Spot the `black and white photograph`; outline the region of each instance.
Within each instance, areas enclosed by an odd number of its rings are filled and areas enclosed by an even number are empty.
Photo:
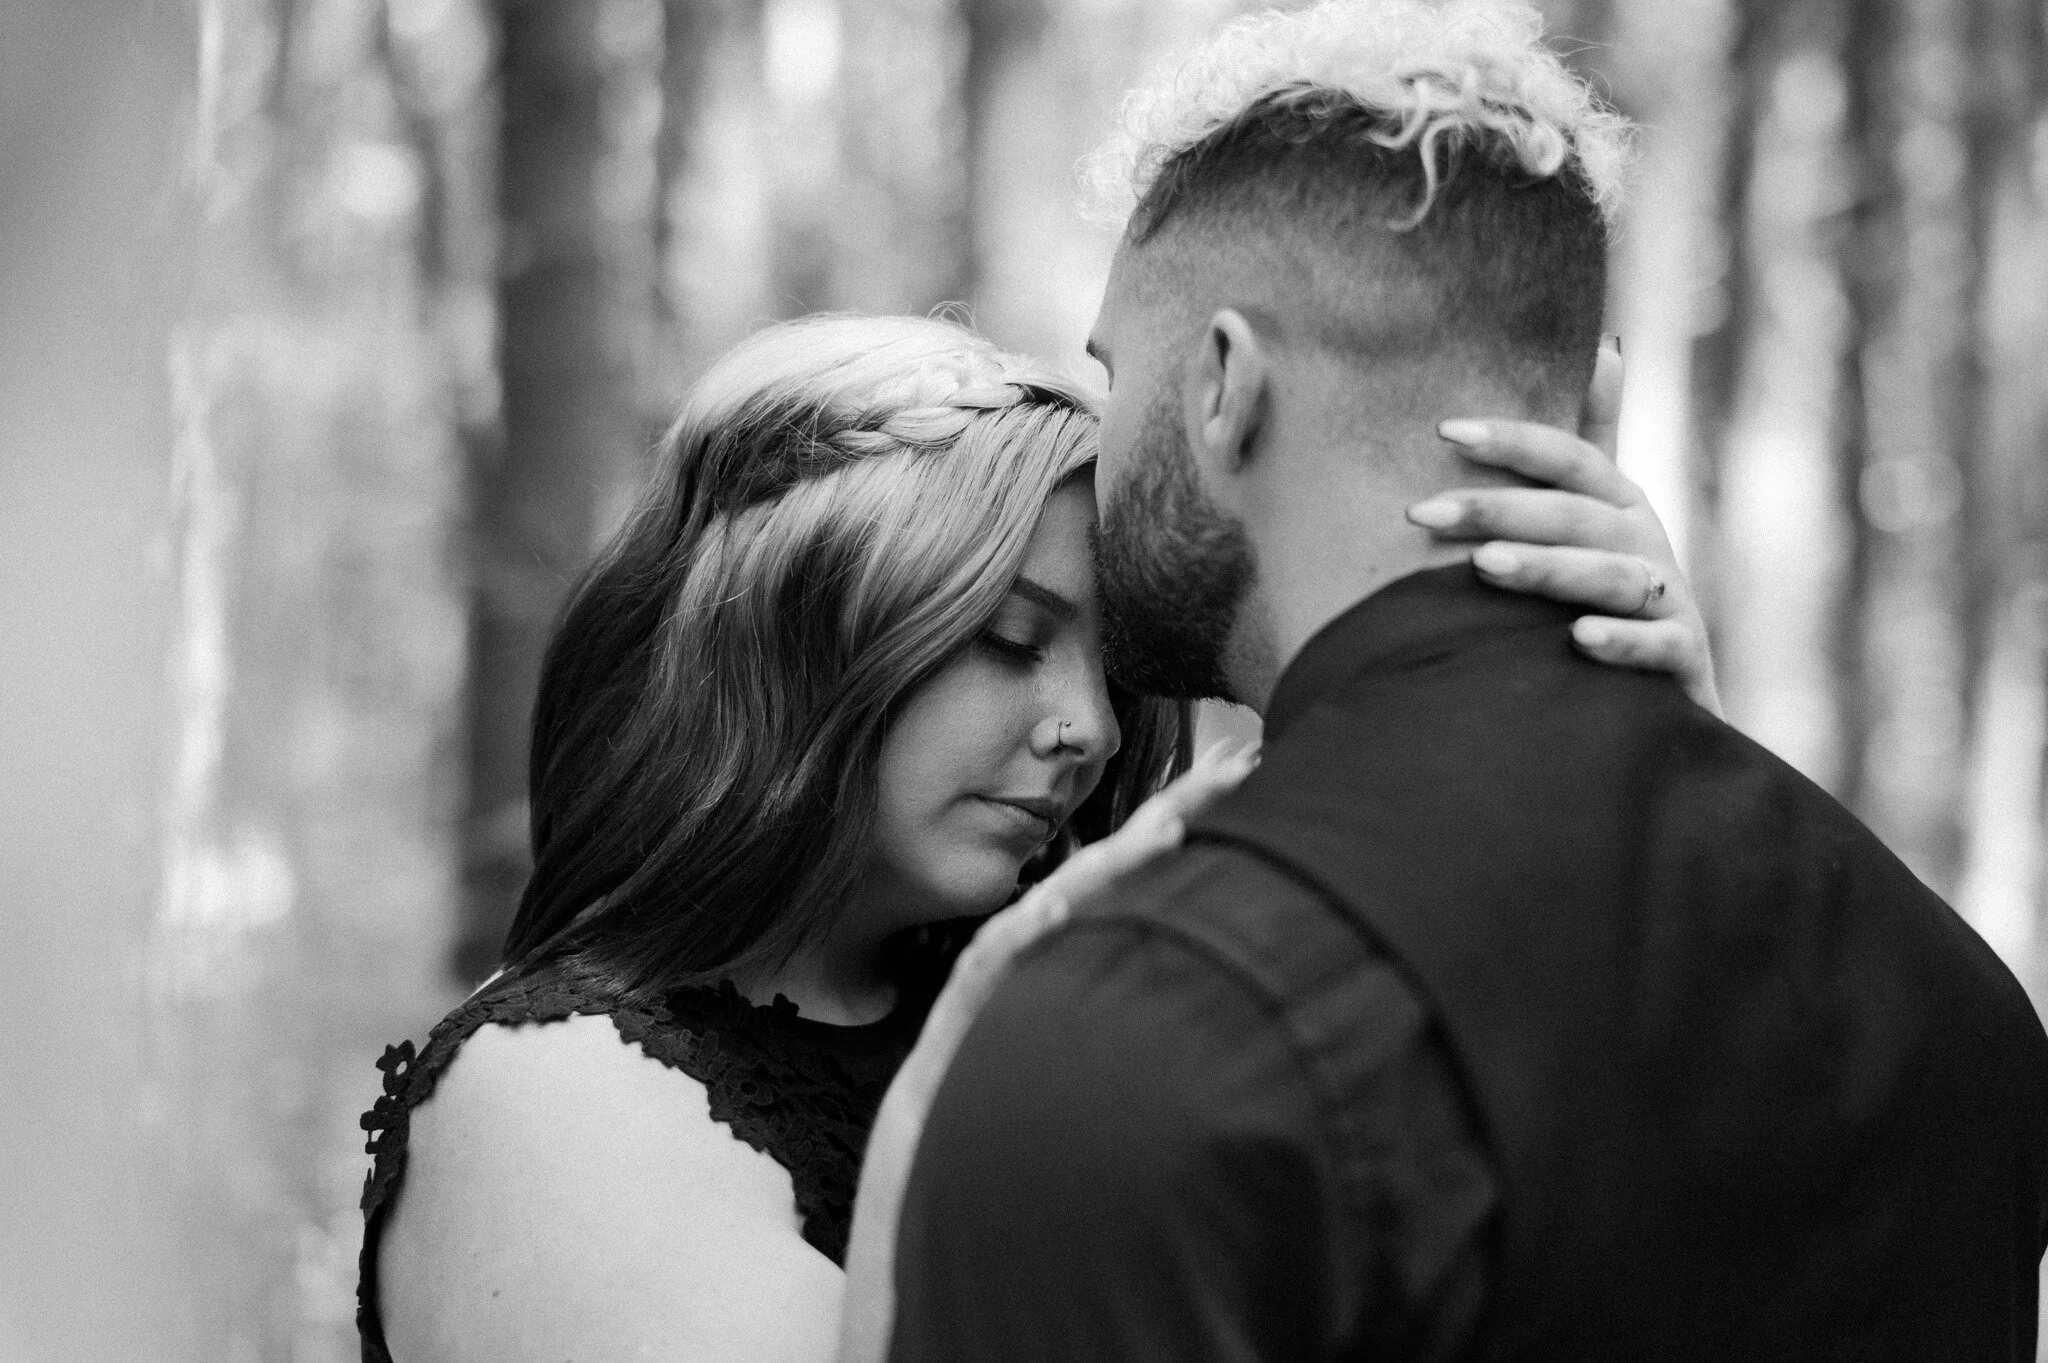
[[[5,0],[0,21],[0,793],[0,1363],[2048,1363],[2048,274],[2048,3],[1996,0]]]

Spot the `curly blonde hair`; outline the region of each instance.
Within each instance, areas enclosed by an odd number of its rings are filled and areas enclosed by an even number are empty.
[[[1378,116],[1373,140],[1390,151],[1414,147],[1426,177],[1426,191],[1407,228],[1426,216],[1440,180],[1439,155],[1457,148],[1471,148],[1533,179],[1574,176],[1611,226],[1622,201],[1624,173],[1631,156],[1631,127],[1542,43],[1543,17],[1528,0],[1327,0],[1303,11],[1252,15],[1222,28],[1171,74],[1126,96],[1118,132],[1082,165],[1092,216],[1120,224],[1146,195],[1164,167],[1252,108],[1336,96]]]

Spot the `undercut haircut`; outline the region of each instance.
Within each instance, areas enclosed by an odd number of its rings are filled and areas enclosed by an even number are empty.
[[[1604,306],[1608,240],[1627,151],[1628,127],[1541,43],[1541,19],[1524,0],[1330,0],[1308,11],[1258,16],[1224,28],[1167,81],[1135,93],[1125,106],[1125,132],[1095,157],[1088,172],[1099,192],[1135,194],[1125,239],[1134,246],[1186,240],[1195,256],[1276,248],[1300,276],[1294,293],[1315,340],[1348,352],[1468,354],[1535,398],[1580,396],[1591,377]]]

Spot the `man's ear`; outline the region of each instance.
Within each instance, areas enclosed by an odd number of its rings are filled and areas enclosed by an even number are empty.
[[[1226,474],[1235,474],[1253,457],[1255,444],[1265,420],[1271,379],[1269,353],[1249,322],[1237,310],[1224,308],[1209,319],[1189,360],[1189,372],[1183,390],[1187,396],[1184,423],[1189,446],[1199,460]]]

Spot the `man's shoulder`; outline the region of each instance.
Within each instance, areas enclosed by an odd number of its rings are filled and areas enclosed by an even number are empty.
[[[1260,770],[1195,826],[1261,848],[1278,860],[1313,870],[1290,852],[1305,840],[1334,840],[1371,849],[1382,863],[1419,867],[1434,849],[1457,863],[1521,868],[1539,851],[1544,865],[1566,865],[1575,857],[1635,861],[1645,848],[1711,857],[1742,846],[1748,867],[1852,862],[1903,888],[1913,879],[1853,813],[1789,763],[1686,697],[1672,681],[1567,657],[1529,656],[1527,641],[1508,640],[1508,661],[1488,670],[1466,665],[1366,680],[1301,714],[1282,736],[1268,738]]]
[[[1077,911],[1076,922],[1105,930],[1158,931],[1207,938],[1221,935],[1263,949],[1277,936],[1310,933],[1346,936],[1353,934],[1340,912],[1319,890],[1275,860],[1246,845],[1196,835],[1179,848],[1132,873]]]
[[[1325,1018],[1379,1016],[1404,1034],[1417,1035],[1426,1028],[1425,1008],[1394,961],[1349,913],[1309,881],[1252,848],[1197,835],[1189,843],[1126,877],[1112,890],[1077,910],[1056,954],[1104,970],[1114,960],[1151,974],[1165,957],[1177,960],[1172,971],[1191,987],[1254,995],[1271,1015],[1294,1017],[1297,1030],[1322,1032]]]
[[[1404,971],[1310,886],[1247,849],[1198,838],[1122,881],[1018,960],[968,1033],[932,1111],[906,1208],[919,1275],[956,1275],[998,1241],[1001,1282],[1051,1274],[1125,1306],[1145,1300],[1161,1267],[1226,1270],[1206,1291],[1232,1293],[1258,1281],[1332,1286],[1337,1294],[1325,1307],[1281,1313],[1290,1337],[1269,1356],[1302,1356],[1292,1330],[1319,1322],[1333,1341],[1400,1325],[1456,1295],[1477,1297],[1498,1197],[1492,1166],[1437,1022]],[[952,1229],[993,1224],[1029,1228],[1023,1241]],[[990,1280],[978,1273],[972,1286],[947,1287],[931,1299],[950,1302]],[[1174,1299],[1171,1320],[1203,1320]]]
[[[1320,917],[1328,914],[1328,903],[1315,888],[1259,852],[1235,843],[1198,836],[1122,878],[1113,889],[1082,908],[1080,917],[1105,921],[1127,921],[1238,916],[1261,917],[1276,915]]]

